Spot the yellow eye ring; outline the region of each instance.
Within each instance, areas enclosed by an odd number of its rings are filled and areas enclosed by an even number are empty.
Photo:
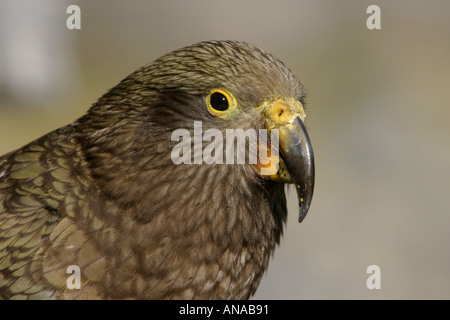
[[[233,94],[227,90],[222,88],[218,89],[214,89],[210,92],[206,98],[206,104],[208,109],[211,113],[220,117],[225,116],[232,112],[236,109],[237,101]]]

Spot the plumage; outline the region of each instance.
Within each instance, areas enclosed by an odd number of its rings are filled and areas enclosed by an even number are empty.
[[[171,151],[176,143],[170,139],[174,129],[185,128],[192,132],[194,121],[202,121],[203,129],[215,128],[225,133],[227,129],[257,129],[267,127],[264,116],[256,107],[278,98],[293,98],[304,104],[305,89],[284,64],[265,51],[247,43],[231,41],[212,41],[200,43],[172,52],[137,70],[100,98],[83,117],[34,141],[23,147],[0,157],[0,298],[7,299],[245,299],[253,295],[267,267],[270,256],[280,240],[286,218],[285,183],[263,178],[254,172],[250,164],[187,164],[175,165],[171,159]],[[239,103],[237,111],[225,119],[214,116],[205,106],[205,98],[213,88],[224,88],[233,93]],[[72,265],[79,266],[81,271],[81,289],[69,289],[67,268]]]

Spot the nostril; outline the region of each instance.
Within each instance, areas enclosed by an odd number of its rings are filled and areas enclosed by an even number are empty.
[[[282,99],[277,99],[269,105],[268,114],[267,116],[273,121],[280,124],[285,122],[289,120],[291,116],[291,110],[290,106],[287,102]]]

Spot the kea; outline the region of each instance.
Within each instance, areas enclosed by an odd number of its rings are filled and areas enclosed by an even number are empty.
[[[314,184],[314,156],[305,124],[305,89],[293,73],[279,60],[269,53],[249,43],[236,41],[204,41],[169,53],[138,69],[105,94],[79,119],[0,157],[0,299],[248,299],[254,294],[280,241],[287,218],[286,190],[292,183],[298,196],[299,222],[304,218],[310,206]],[[267,132],[267,139],[253,140],[248,132]],[[244,152],[244,161],[229,161],[224,155],[237,155]],[[234,132],[234,143],[224,145],[228,132]],[[258,150],[256,162],[249,161],[250,150]],[[206,137],[208,130],[217,134]],[[201,133],[194,128],[201,123]],[[238,140],[246,142],[244,150]],[[223,141],[217,136],[218,132],[223,134]]]

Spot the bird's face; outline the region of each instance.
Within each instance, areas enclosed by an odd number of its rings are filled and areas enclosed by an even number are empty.
[[[263,179],[268,179],[286,183],[294,183],[298,194],[300,211],[299,221],[301,222],[308,211],[312,197],[314,184],[314,157],[309,137],[303,122],[306,116],[304,108],[305,91],[302,85],[286,66],[270,54],[250,44],[230,41],[210,41],[201,43],[172,52],[139,69],[122,82],[127,91],[126,100],[130,101],[134,99],[140,103],[147,92],[150,97],[155,91],[169,99],[151,103],[152,117],[160,119],[159,124],[174,129],[186,127],[192,127],[193,121],[202,121],[203,129],[219,129],[222,133],[229,129],[255,130],[266,129],[269,137],[276,131],[279,144],[273,144],[270,138],[266,141],[257,140],[258,160],[252,166],[254,174]],[[128,88],[135,88],[139,94],[134,95]],[[113,88],[110,98],[115,96]]]
[[[279,93],[270,95],[264,92],[259,92],[260,98],[256,101],[240,99],[240,94],[245,98],[245,93],[240,90],[236,89],[236,95],[226,88],[212,88],[205,99],[206,108],[212,116],[219,118],[226,122],[232,121],[245,126],[249,118],[258,119],[259,123],[254,123],[253,126],[267,130],[267,140],[258,139],[255,148],[258,152],[258,158],[254,166],[254,171],[263,178],[285,183],[294,183],[297,190],[300,210],[299,217],[300,222],[304,219],[311,203],[314,185],[314,158],[311,143],[306,129],[303,123],[306,115],[301,101],[303,97],[283,96]],[[278,141],[274,143],[270,140],[269,134],[271,138],[275,137]],[[271,135],[276,131],[276,136]]]

